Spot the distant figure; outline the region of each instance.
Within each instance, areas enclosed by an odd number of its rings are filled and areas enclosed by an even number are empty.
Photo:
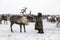
[[[38,13],[36,20],[35,26],[35,30],[38,30],[38,33],[44,33],[43,30],[43,26],[42,17],[42,13]]]

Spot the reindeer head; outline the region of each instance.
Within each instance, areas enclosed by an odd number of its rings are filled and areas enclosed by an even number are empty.
[[[31,9],[29,14],[26,13],[26,10],[24,15],[24,11],[22,14],[23,14],[23,19],[27,21],[25,22],[30,22],[29,19],[30,19],[31,11]]]

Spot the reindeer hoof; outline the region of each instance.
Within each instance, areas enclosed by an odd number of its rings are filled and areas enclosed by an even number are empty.
[[[14,32],[12,31],[11,31],[12,33]]]
[[[25,31],[24,31],[25,33],[27,32]]]
[[[20,32],[22,32],[21,30]]]
[[[12,31],[12,33],[13,33],[13,32]]]

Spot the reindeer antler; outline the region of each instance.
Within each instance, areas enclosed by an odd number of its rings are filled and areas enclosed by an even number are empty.
[[[26,6],[23,10],[22,8],[22,12],[21,12],[24,16],[31,15],[31,9],[28,15],[26,12],[27,7]],[[24,15],[24,13],[25,13],[25,14]]]
[[[30,16],[31,14],[31,9],[29,14]]]
[[[24,9],[21,10],[21,13],[25,16],[27,15],[26,10],[27,8],[25,7]],[[24,13],[25,13],[25,14]],[[26,15],[25,15],[26,14]]]

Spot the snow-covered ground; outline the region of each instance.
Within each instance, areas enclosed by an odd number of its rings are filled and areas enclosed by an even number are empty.
[[[13,25],[13,29],[14,33],[11,33],[10,30],[10,23],[8,21],[8,25],[6,24],[0,24],[0,40],[60,40],[60,28],[58,28],[56,27],[56,23],[52,23],[48,22],[45,20],[43,22],[44,34],[39,34],[38,35],[37,30],[34,29],[35,25],[35,23],[29,23],[29,25],[26,25],[26,33],[18,31],[21,29],[19,29],[19,25],[15,24]]]

